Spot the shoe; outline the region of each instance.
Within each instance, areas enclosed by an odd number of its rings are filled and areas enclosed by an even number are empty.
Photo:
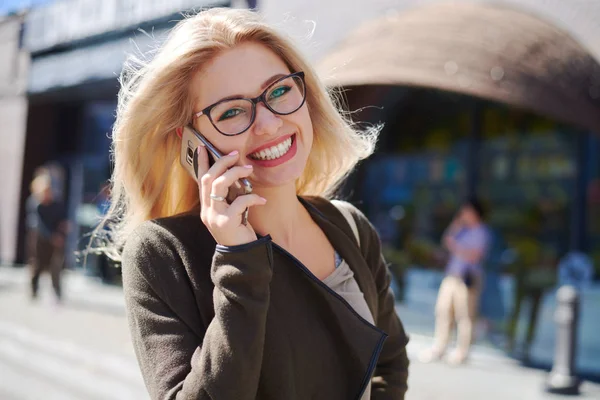
[[[441,359],[443,355],[443,351],[441,351],[431,348],[433,349],[428,349],[421,352],[418,358],[420,362],[425,363],[429,363],[440,360]]]
[[[457,350],[450,354],[447,360],[448,364],[455,366],[465,364],[468,358],[468,354],[464,353],[460,351]]]

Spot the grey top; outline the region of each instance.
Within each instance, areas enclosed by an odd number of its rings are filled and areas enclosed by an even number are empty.
[[[357,282],[354,277],[354,274],[347,263],[335,251],[335,261],[336,269],[327,277],[322,281],[329,287],[347,301],[360,316],[372,324],[374,324],[374,319],[369,309],[363,294],[359,287]],[[370,382],[360,400],[370,400],[371,384]]]

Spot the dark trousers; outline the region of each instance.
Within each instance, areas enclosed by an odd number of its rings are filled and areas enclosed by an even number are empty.
[[[526,352],[533,342],[538,320],[538,315],[542,299],[544,294],[544,290],[539,288],[531,288],[517,287],[515,294],[515,303],[509,325],[508,337],[509,341],[509,349],[514,349],[516,338],[516,333],[522,304],[527,299],[529,299],[531,306],[527,321],[527,327],[525,341]]]
[[[31,258],[31,293],[34,298],[37,296],[40,276],[43,272],[49,272],[51,276],[52,284],[55,294],[59,300],[62,296],[60,279],[63,266],[64,254],[64,249],[53,244],[49,238],[38,236],[34,239],[34,253]]]

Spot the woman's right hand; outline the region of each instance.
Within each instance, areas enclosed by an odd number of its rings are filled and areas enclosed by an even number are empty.
[[[246,208],[265,204],[267,200],[255,194],[241,195],[230,204],[225,201],[216,200],[211,198],[211,194],[225,198],[230,188],[236,180],[250,176],[253,171],[252,165],[240,166],[235,165],[239,158],[239,153],[235,151],[219,159],[209,169],[209,155],[205,147],[201,146],[197,150],[198,158],[198,182],[201,206],[200,218],[207,227],[218,244],[225,246],[233,246],[248,243],[256,240],[257,236],[251,225],[242,225],[242,216]]]

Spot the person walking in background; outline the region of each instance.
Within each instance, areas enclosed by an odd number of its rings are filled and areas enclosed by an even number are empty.
[[[450,356],[448,360],[451,364],[461,364],[467,360],[472,340],[479,299],[483,280],[482,263],[486,255],[490,241],[490,236],[488,228],[484,223],[484,213],[482,205],[476,198],[471,198],[465,202],[452,222],[443,237],[443,244],[450,254],[450,258],[446,268],[446,275],[441,284],[436,305],[436,317],[434,343],[433,347],[423,352],[420,356],[421,362],[429,362],[439,359],[444,355],[450,338],[453,321],[457,322],[457,348]]]
[[[97,260],[97,269],[103,283],[110,284],[115,283],[115,279],[120,272],[111,259],[103,252],[99,252]],[[101,220],[105,218],[110,208],[111,201],[110,194],[110,181],[106,181],[101,185],[100,190],[96,199],[96,207]],[[105,227],[102,231],[101,235],[102,240],[109,240],[110,230]]]
[[[515,246],[517,253],[514,274],[515,287],[514,292],[514,303],[508,327],[508,336],[507,351],[526,362],[530,359],[530,350],[535,338],[538,320],[538,316],[545,293],[557,284],[557,273],[556,268],[557,260],[553,250],[549,247],[545,247],[537,240],[533,238],[522,238]],[[529,306],[526,310],[526,336],[521,348],[516,348],[519,341],[517,337],[517,329],[520,321],[522,306],[526,302]]]
[[[61,283],[60,279],[63,266],[65,237],[68,231],[68,223],[66,219],[66,212],[62,203],[56,199],[52,189],[52,183],[50,175],[46,173],[41,173],[35,177],[31,184],[32,197],[28,202],[27,213],[29,257],[31,272],[31,298],[36,300],[38,293],[39,279],[42,272],[50,272],[52,284],[58,302],[62,299]]]
[[[34,184],[37,178],[44,174],[49,177],[48,170],[44,167],[38,167],[34,172],[32,180],[30,184],[30,194],[26,201],[25,206],[26,220],[25,218],[26,232],[26,247],[25,256],[28,264],[32,265],[34,261],[35,251],[36,235],[38,224],[37,206],[39,205],[39,193],[35,193],[39,190],[35,187],[40,185],[41,180],[37,180],[38,183]]]

